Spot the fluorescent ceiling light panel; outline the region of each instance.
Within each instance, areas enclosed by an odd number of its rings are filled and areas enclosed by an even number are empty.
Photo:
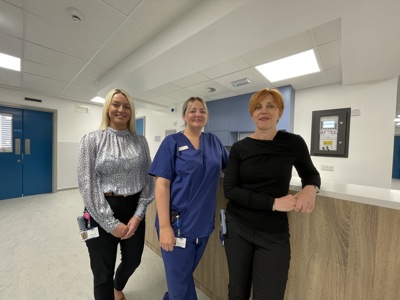
[[[21,62],[20,58],[12,56],[2,53],[0,53],[0,67],[9,69],[17,71],[20,71],[21,69]]]
[[[271,82],[274,82],[309,74],[321,71],[315,56],[314,50],[312,49],[307,51],[290,56],[271,62],[257,66],[256,65],[256,69],[265,77]]]
[[[97,96],[92,99],[90,100],[93,102],[99,103],[103,104],[105,100],[104,98]]]

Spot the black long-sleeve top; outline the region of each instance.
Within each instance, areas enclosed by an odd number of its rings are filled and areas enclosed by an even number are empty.
[[[227,214],[243,224],[255,230],[260,230],[268,232],[288,232],[288,221],[286,212],[272,211],[274,199],[288,195],[293,166],[295,167],[302,182],[302,186],[313,185],[320,187],[321,180],[319,173],[314,166],[311,160],[306,143],[301,136],[283,131],[278,131],[273,140],[258,140],[248,137],[233,144],[231,149],[227,166],[224,177],[224,194],[229,200],[227,207]]]

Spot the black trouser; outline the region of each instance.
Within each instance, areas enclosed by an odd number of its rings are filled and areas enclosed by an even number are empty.
[[[145,233],[145,218],[141,221],[135,233],[131,238],[124,240],[115,237],[103,229],[91,218],[91,225],[99,227],[99,237],[88,240],[86,243],[89,252],[91,269],[94,277],[94,296],[96,300],[114,300],[114,289],[122,291],[128,280],[140,263],[144,247]],[[136,209],[140,193],[128,197],[112,196],[106,198],[114,212],[114,216],[123,223],[127,224],[131,217],[133,216]],[[114,275],[117,253],[118,244],[120,244],[121,254],[121,261]]]
[[[289,233],[280,234],[257,231],[248,228],[232,218],[228,214],[227,219],[227,234],[225,238],[225,249],[227,258],[229,274],[229,290],[228,292],[229,300],[248,300],[250,296],[253,284],[253,300],[283,300],[288,276],[290,257],[290,250]]]

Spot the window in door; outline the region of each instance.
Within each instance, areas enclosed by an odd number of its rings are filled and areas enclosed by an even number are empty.
[[[7,153],[13,152],[12,145],[12,114],[0,113],[0,152],[9,152]]]

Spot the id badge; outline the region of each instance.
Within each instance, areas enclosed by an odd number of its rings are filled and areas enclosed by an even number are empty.
[[[80,231],[81,239],[82,242],[90,239],[99,237],[99,232],[98,227],[94,227],[90,228],[83,230]]]
[[[182,248],[185,248],[186,246],[186,238],[178,237],[175,238],[175,242],[174,246]]]

